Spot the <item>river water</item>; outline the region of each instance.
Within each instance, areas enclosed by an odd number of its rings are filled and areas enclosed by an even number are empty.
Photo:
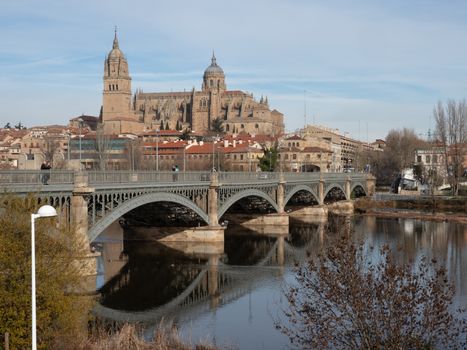
[[[225,244],[165,244],[138,239],[140,228],[122,228],[116,223],[100,236],[97,246],[103,252],[99,262],[97,285],[101,292],[101,301],[95,311],[100,317],[113,321],[143,324],[146,337],[150,338],[162,318],[172,320],[179,328],[183,337],[194,342],[205,340],[218,345],[242,349],[286,349],[289,345],[288,338],[275,329],[273,321],[282,318],[281,308],[285,305],[284,288],[293,281],[293,267],[306,260],[308,254],[314,255],[327,239],[326,223],[309,223],[291,222],[288,235],[270,235],[230,224],[225,233]],[[380,218],[368,216],[354,216],[346,220],[344,225],[355,239],[363,242],[366,248],[388,244],[396,253],[399,262],[419,261],[422,256],[445,261],[449,277],[456,286],[454,306],[467,306],[467,225],[445,222],[434,222],[409,219]],[[378,250],[365,249],[369,259],[378,259]]]

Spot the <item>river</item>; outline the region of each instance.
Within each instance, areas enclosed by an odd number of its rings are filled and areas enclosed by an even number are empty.
[[[293,281],[293,269],[296,264],[305,261],[308,253],[314,255],[322,245],[327,236],[325,223],[309,223],[291,222],[288,235],[266,235],[230,224],[225,233],[225,244],[164,244],[137,239],[139,228],[128,228],[124,230],[118,225],[114,225],[99,238],[97,245],[101,253],[97,283],[102,295],[100,304],[95,312],[102,317],[115,321],[126,321],[143,324],[146,337],[150,338],[162,317],[177,324],[183,337],[194,342],[205,340],[219,345],[242,349],[286,349],[289,344],[288,338],[275,329],[273,321],[281,318],[281,309],[285,304],[283,289]],[[419,261],[422,256],[445,261],[449,277],[456,286],[454,306],[467,306],[467,225],[445,222],[436,222],[407,219],[381,218],[369,216],[355,216],[347,220],[348,227],[354,238],[362,242],[366,248],[387,244],[395,251],[399,262]],[[370,259],[377,259],[377,250],[365,249]]]

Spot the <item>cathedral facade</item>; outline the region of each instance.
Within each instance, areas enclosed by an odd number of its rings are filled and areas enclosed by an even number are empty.
[[[241,133],[279,135],[284,132],[284,115],[276,110],[270,110],[268,99],[263,97],[257,102],[251,94],[237,90],[228,90],[225,81],[225,75],[222,69],[217,63],[214,54],[211,59],[211,63],[204,72],[202,86],[200,92],[194,89],[186,92],[154,92],[148,93],[138,90],[132,96],[131,85],[131,79],[126,58],[119,47],[118,39],[115,33],[112,49],[106,57],[104,67],[104,76],[103,103],[100,117],[107,134],[135,133],[147,130],[173,129],[184,130],[188,129],[199,134],[205,134],[212,130],[215,125],[222,121],[223,130],[228,134]]]

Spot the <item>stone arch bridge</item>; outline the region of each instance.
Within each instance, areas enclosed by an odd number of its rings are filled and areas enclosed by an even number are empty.
[[[233,204],[244,198],[253,196],[258,197],[269,203],[280,217],[288,217],[283,208],[295,194],[301,191],[309,192],[319,204],[323,204],[326,196],[331,190],[336,189],[342,192],[346,200],[351,199],[352,192],[357,188],[367,195],[373,195],[375,186],[375,179],[371,175],[359,173],[295,173],[201,172],[108,171],[77,171],[51,170],[45,184],[44,172],[12,170],[13,171],[0,171],[0,186],[3,191],[24,196],[31,193],[35,194],[41,203],[48,203],[54,206],[60,214],[58,218],[75,225],[76,229],[89,243],[93,241],[113,222],[133,209],[146,204],[156,202],[173,202],[190,209],[198,215],[207,225],[198,231],[194,228],[192,234],[185,240],[223,240],[223,232],[219,235],[219,220]],[[210,229],[214,230],[212,235]]]

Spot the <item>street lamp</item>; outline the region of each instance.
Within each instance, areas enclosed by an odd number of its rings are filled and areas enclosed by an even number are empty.
[[[31,284],[32,294],[31,298],[32,302],[32,349],[36,350],[37,346],[36,327],[36,288],[35,265],[35,219],[45,217],[54,217],[58,215],[55,208],[49,205],[45,205],[40,207],[37,214],[31,214]]]
[[[159,129],[156,129],[156,170],[158,173],[159,169],[159,146],[158,148],[159,140]]]
[[[217,133],[216,138],[213,137],[213,141],[212,154],[212,170],[216,169],[215,168],[215,142],[218,140],[219,136]],[[217,170],[219,170],[218,168]]]
[[[67,157],[68,161],[67,164],[67,168],[70,169],[70,162],[71,140],[71,132],[68,131],[67,134],[67,140],[68,144],[67,149]]]
[[[81,132],[81,128],[83,121],[83,119],[82,118],[78,118],[79,136],[79,168],[81,171],[82,161],[82,146],[81,139],[82,137]]]

